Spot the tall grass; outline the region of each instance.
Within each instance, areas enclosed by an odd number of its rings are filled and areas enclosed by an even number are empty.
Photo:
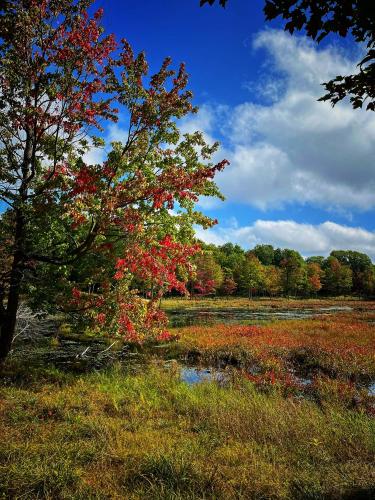
[[[353,497],[371,498],[375,492],[374,460],[375,456],[375,421],[362,412],[346,410],[338,404],[325,405],[324,411],[311,401],[283,398],[277,391],[266,395],[256,391],[253,384],[243,379],[234,380],[229,387],[223,388],[211,381],[191,387],[180,381],[178,375],[160,368],[151,367],[139,374],[131,374],[116,366],[111,371],[73,377],[54,371],[45,372],[42,378],[30,378],[27,387],[8,374],[7,382],[0,387],[0,498],[84,499],[89,498],[170,499],[333,498]]]

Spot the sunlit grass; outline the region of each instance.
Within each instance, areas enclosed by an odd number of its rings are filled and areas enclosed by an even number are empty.
[[[261,297],[256,297],[251,300],[245,297],[219,297],[193,297],[195,298],[181,297],[167,298],[163,299],[161,305],[163,309],[170,310],[192,308],[206,308],[210,309],[225,308],[242,308],[259,309],[275,308],[285,309],[306,308],[337,307],[347,306],[357,308],[362,307],[368,309],[375,309],[374,302],[363,301],[354,297],[313,298],[306,299],[275,297],[277,298]]]
[[[250,382],[240,377],[225,389],[212,382],[190,387],[179,381],[178,375],[160,368],[149,368],[142,374],[127,374],[118,367],[109,372],[73,377],[54,372],[45,374],[41,382],[34,381],[27,390],[15,382],[1,388],[0,427],[0,494],[5,498],[244,498],[326,498],[362,492],[370,495],[375,483],[373,464],[375,445],[375,422],[364,413],[346,410],[339,405],[326,406],[324,412],[312,401],[286,399],[277,391],[267,394],[258,393]]]
[[[271,323],[263,326],[227,325],[199,326],[192,326],[179,329],[181,351],[205,360],[224,360],[231,357],[232,364],[242,364],[258,362],[265,362],[272,359],[287,362],[293,362],[305,368],[316,369],[339,376],[370,379],[375,376],[375,325],[365,322],[360,314],[346,314],[321,318],[298,320],[287,320]]]
[[[359,301],[354,312],[315,318],[266,323],[260,326],[236,325],[191,326],[173,330],[180,335],[180,340],[155,347],[145,345],[137,348],[142,355],[138,364],[116,365],[106,371],[76,374],[41,365],[37,368],[22,362],[22,353],[10,359],[0,372],[0,498],[91,499],[111,498],[140,499],[276,499],[373,498],[375,494],[375,434],[374,401],[364,386],[375,377],[375,328],[371,307],[363,307]],[[224,383],[206,382],[191,386],[181,381],[178,362],[165,364],[165,358],[179,358],[213,366],[228,366]],[[305,387],[292,378],[297,370],[311,377],[311,384]]]

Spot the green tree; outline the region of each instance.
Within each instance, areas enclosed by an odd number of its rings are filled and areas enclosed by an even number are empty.
[[[240,291],[247,294],[249,299],[252,299],[254,293],[255,293],[261,289],[263,285],[263,267],[261,263],[257,257],[253,253],[249,252],[237,270],[238,280]]]
[[[323,266],[325,259],[323,256],[311,256],[306,259],[306,263],[308,264],[311,263],[315,263],[319,265],[321,267]]]
[[[366,294],[365,290],[366,290],[367,283],[366,285],[367,277],[371,271],[373,265],[371,260],[369,256],[363,253],[355,251],[347,250],[336,250],[332,251],[330,255],[338,259],[340,263],[351,268],[352,273],[353,285],[353,292],[362,295]]]
[[[359,277],[361,285],[361,292],[363,296],[369,297],[374,296],[375,292],[375,266],[373,265],[369,268],[359,274]]]
[[[304,282],[306,278],[304,271],[304,261],[301,255],[296,251],[289,249],[284,249],[281,253],[281,257],[280,266],[282,270],[282,277],[283,291],[287,296],[295,294],[300,291],[305,287]]]
[[[256,245],[252,251],[258,258],[263,265],[268,266],[274,264],[274,249],[272,245],[264,244],[259,244],[261,245]]]
[[[245,252],[239,245],[235,245],[231,243],[227,243],[223,245],[216,247],[216,251],[214,252],[216,260],[221,266],[229,274],[233,274],[234,269],[238,266],[239,262],[244,258]]]
[[[340,263],[340,261],[335,257],[331,255],[326,260],[324,264],[324,288],[323,286],[324,291],[332,295],[336,296],[350,293],[352,289],[352,272],[349,266]]]

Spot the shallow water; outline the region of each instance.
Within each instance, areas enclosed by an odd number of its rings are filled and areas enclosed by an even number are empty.
[[[293,319],[305,319],[314,317],[325,316],[342,312],[342,313],[354,310],[350,307],[344,306],[335,306],[333,307],[310,309],[305,308],[297,309],[251,309],[241,308],[203,309],[197,308],[172,310],[167,312],[168,317],[172,327],[177,327],[201,325],[222,324],[258,324],[264,321],[286,320]]]
[[[180,369],[180,377],[181,381],[185,382],[190,385],[193,385],[201,382],[210,381],[221,383],[221,384],[227,382],[229,378],[228,372],[218,369],[204,368],[194,367],[188,366],[190,367],[185,366]]]
[[[206,381],[213,381],[222,384],[229,382],[231,374],[235,373],[236,369],[228,370],[213,368],[205,368],[194,366],[181,366],[179,373],[180,379],[190,385],[194,385]],[[312,380],[311,378],[299,376],[293,373],[293,378],[297,384],[306,387],[312,385]],[[256,367],[254,370],[248,370],[248,373],[253,375],[257,373]]]

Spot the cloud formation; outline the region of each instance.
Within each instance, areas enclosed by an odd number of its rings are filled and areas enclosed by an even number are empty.
[[[258,83],[259,92],[268,98],[272,96],[271,103],[266,105],[246,102],[234,108],[203,107],[199,122],[209,136],[217,137],[219,125],[227,148],[220,153],[231,161],[231,166],[217,178],[218,183],[229,201],[247,203],[262,209],[281,207],[293,202],[306,203],[327,208],[340,209],[344,208],[364,210],[375,207],[375,118],[374,113],[352,109],[349,103],[340,102],[333,110],[329,103],[317,102],[323,91],[321,83],[337,75],[352,72],[354,63],[336,48],[317,49],[313,42],[276,30],[269,30],[259,33],[253,42],[256,50],[265,50],[268,56],[267,72],[263,82]]]
[[[237,243],[246,248],[252,248],[256,245],[266,243],[271,244],[275,247],[296,249],[304,256],[315,255],[327,255],[334,249],[354,250],[366,253],[375,261],[375,233],[367,230],[334,223],[329,221],[316,225],[299,223],[289,220],[274,221],[270,220],[256,220],[252,225],[239,227],[234,222],[231,227],[217,227],[207,230],[197,229],[197,237],[206,242],[221,245],[227,242]]]

